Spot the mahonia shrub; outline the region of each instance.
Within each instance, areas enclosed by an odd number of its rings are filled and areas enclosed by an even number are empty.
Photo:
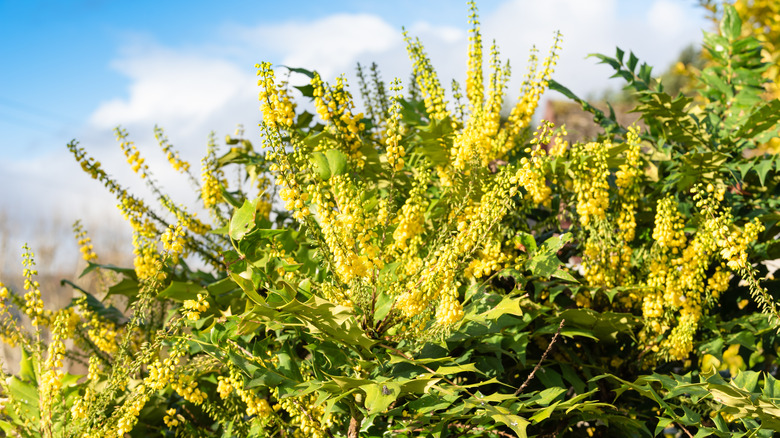
[[[158,127],[154,135],[172,167],[197,188],[203,205],[188,208],[167,196],[126,131],[117,127],[117,140],[129,164],[160,201],[156,208],[128,192],[74,141],[67,145],[84,170],[117,197],[120,209],[133,228],[134,265],[130,269],[101,264],[85,230],[77,222],[74,232],[96,290],[69,283],[82,295],[64,309],[47,310],[41,296],[33,252],[25,247],[23,294],[0,285],[0,336],[23,353],[19,372],[0,379],[4,399],[0,427],[11,436],[266,436],[270,437],[553,436],[771,436],[780,426],[776,384],[779,314],[774,295],[777,285],[762,262],[778,258],[778,158],[749,152],[778,137],[779,103],[761,97],[767,65],[761,58],[761,41],[743,34],[737,10],[726,5],[719,34],[707,34],[704,42],[711,64],[692,76],[698,97],[670,96],[634,54],[596,55],[628,83],[645,127],[623,126],[551,79],[561,38],[556,34],[548,56],[541,60],[534,48],[516,103],[502,114],[510,69],[493,43],[486,63],[476,6],[470,2],[467,83],[445,90],[421,42],[404,32],[412,67],[412,82],[383,82],[377,66],[357,67],[362,113],[344,76],[328,83],[314,70],[256,65],[263,133],[257,150],[240,128],[221,150],[212,134],[198,178]],[[581,103],[604,129],[597,138],[570,145],[565,127],[531,119],[547,86]],[[64,365],[79,364],[87,374],[71,374]],[[308,99],[315,113],[298,109]],[[227,172],[241,177],[228,185]]]

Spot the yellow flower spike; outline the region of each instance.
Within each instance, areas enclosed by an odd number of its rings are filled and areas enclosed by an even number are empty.
[[[429,117],[433,120],[443,120],[450,116],[445,98],[444,91],[433,67],[419,39],[412,39],[405,30],[403,34],[407,45],[407,51],[414,64],[413,70],[416,81],[422,95],[425,107]]]
[[[26,268],[23,271],[23,287],[26,292],[24,296],[24,304],[23,311],[30,317],[32,325],[37,328],[44,323],[44,305],[38,281],[33,280],[34,276],[38,275],[37,269],[32,269],[35,265],[34,254],[26,244],[24,243],[23,264]]]
[[[607,154],[608,144],[600,142],[591,142],[584,144],[577,144],[572,147],[572,154],[581,158],[573,168],[575,174],[574,185],[577,200],[576,211],[583,227],[587,228],[595,220],[605,219],[609,201],[609,185],[608,181],[609,171],[607,163]]]
[[[73,231],[74,233],[82,254],[82,256],[85,261],[95,263],[97,260],[98,256],[93,250],[93,246],[90,238],[87,234],[86,229],[85,231],[80,221],[76,221],[73,226]]]
[[[529,67],[519,93],[520,98],[509,114],[505,131],[507,140],[501,151],[505,153],[510,150],[513,145],[512,139],[528,126],[551,76],[558,58],[558,51],[560,50],[561,34],[557,32],[548,57],[544,60],[541,70],[538,70],[538,60],[536,48],[532,49],[529,59]]]
[[[284,81],[278,85],[275,84],[275,76],[270,63],[264,62],[255,66],[258,68],[257,76],[262,76],[257,85],[261,87],[259,95],[259,99],[261,103],[261,110],[263,114],[263,122],[269,126],[287,130],[292,128],[295,118],[295,112],[296,104],[292,101],[287,88],[287,83]]]
[[[386,136],[384,142],[386,145],[386,155],[388,163],[394,171],[399,171],[403,169],[405,152],[404,147],[399,143],[402,138],[401,131],[402,131],[401,120],[401,101],[403,97],[400,92],[402,88],[400,81],[397,77],[390,86],[390,90],[395,92],[390,109],[390,117],[387,124]]]
[[[469,1],[469,7],[470,11],[469,20],[471,27],[469,31],[468,67],[467,71],[466,88],[466,95],[470,103],[473,113],[478,107],[482,107],[484,96],[484,89],[482,65],[483,54],[482,53],[482,39],[480,31],[477,7],[475,1]]]

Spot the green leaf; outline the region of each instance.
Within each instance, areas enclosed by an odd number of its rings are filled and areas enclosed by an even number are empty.
[[[474,320],[493,320],[497,319],[501,316],[506,314],[522,316],[523,312],[520,306],[520,298],[514,297],[504,296],[498,304],[491,309],[475,317]]]
[[[285,65],[281,65],[279,66],[285,68],[291,72],[299,73],[304,75],[311,79],[315,77],[315,72],[302,68],[298,68],[286,66]]]
[[[654,436],[659,436],[659,434],[671,424],[674,420],[669,418],[661,417],[662,418],[658,418],[658,422],[656,427]]]
[[[772,375],[768,373],[764,373],[764,378],[763,395],[769,399],[780,399],[780,385],[776,379]]]
[[[530,423],[529,421],[517,415],[512,414],[505,408],[498,406],[489,406],[485,408],[487,414],[493,421],[502,423],[511,428],[518,438],[527,438],[527,427]]]
[[[347,164],[347,156],[342,152],[335,149],[331,149],[327,151],[326,150],[325,154],[328,164],[330,171],[330,176],[340,175],[346,172]]]
[[[629,59],[626,65],[631,72],[634,72],[637,64],[638,63],[638,59],[635,54],[631,50],[629,57]]]
[[[537,413],[530,417],[531,422],[534,424],[538,423],[549,418],[557,407],[557,403],[550,406],[548,406],[536,412]]]
[[[158,298],[169,299],[179,302],[183,302],[185,300],[197,299],[197,294],[202,293],[208,294],[207,290],[197,284],[190,282],[172,281],[171,284],[158,294]]]
[[[236,283],[229,278],[224,278],[220,280],[210,284],[205,288],[211,293],[209,294],[218,295],[232,291],[239,287]]]
[[[140,289],[140,285],[138,281],[134,279],[129,278],[125,278],[108,288],[107,296],[116,295],[122,295],[131,298],[135,298],[138,294]]]
[[[391,381],[387,381],[379,383],[374,383],[359,387],[366,393],[365,406],[368,410],[368,414],[371,415],[383,412],[388,408],[390,404],[394,402],[401,393],[401,386],[399,383]]]
[[[21,349],[20,370],[20,376],[22,380],[33,383],[33,384],[37,385],[37,380],[35,370],[34,358],[28,353],[26,349],[22,347]]]
[[[482,374],[476,367],[474,363],[470,363],[464,365],[442,366],[436,369],[436,374],[441,375],[450,375],[457,374],[465,372],[473,372],[477,373]]]
[[[756,389],[758,384],[759,378],[761,374],[757,372],[747,370],[749,371],[740,371],[732,380],[735,385],[748,391],[752,392]]]
[[[772,169],[773,165],[773,161],[770,157],[770,159],[764,159],[759,161],[754,167],[759,177],[760,182],[762,186],[765,186],[765,179],[768,172]]]
[[[232,239],[236,240],[240,240],[255,227],[256,209],[256,204],[257,200],[251,202],[247,199],[242,206],[234,213],[230,221],[229,234]]]
[[[571,240],[572,236],[569,232],[559,236],[554,236],[546,240],[538,250],[536,254],[526,263],[526,267],[535,275],[544,278],[548,278],[557,271],[562,263],[557,257],[557,253],[565,244]]]
[[[564,280],[575,283],[579,283],[570,273],[562,269],[558,268],[552,275],[552,277],[558,278]]]
[[[757,136],[761,133],[770,129],[777,127],[777,124],[780,119],[780,99],[776,99],[771,101],[760,104],[750,115],[733,137],[738,138],[753,138]]]
[[[392,308],[395,301],[395,299],[388,294],[380,291],[376,298],[374,309],[374,316],[373,318],[375,323],[378,323],[384,319],[388,314]]]
[[[312,98],[314,97],[314,89],[313,85],[309,84],[304,85],[300,86],[293,86],[301,92],[302,96]],[[311,118],[309,118],[310,122]]]
[[[735,8],[727,2],[724,6],[724,12],[723,17],[720,23],[720,33],[731,41],[738,39],[740,37],[741,33],[742,22]]]
[[[88,263],[87,269],[86,267],[79,276],[80,278],[95,270],[99,269],[103,269],[119,273],[129,278],[136,278],[136,274],[134,268],[119,267],[114,265],[108,264],[98,264],[90,262],[86,262]]]
[[[312,163],[314,167],[314,171],[321,180],[327,180],[331,177],[331,172],[329,164],[328,159],[324,153],[316,151],[309,154],[309,159]]]
[[[39,392],[38,394],[37,386],[23,381],[15,377],[11,377],[8,385],[10,394],[12,398],[18,400],[22,405],[22,417],[37,422],[40,417],[39,402]]]
[[[567,389],[562,387],[551,387],[543,390],[536,395],[531,399],[537,404],[541,406],[546,406],[553,402],[557,398],[562,394],[566,393]]]

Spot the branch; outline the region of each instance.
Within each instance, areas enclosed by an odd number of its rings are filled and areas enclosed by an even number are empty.
[[[562,319],[558,328],[550,343],[547,348],[544,352],[540,360],[526,379],[520,387],[515,391],[514,395],[518,395],[524,390],[533,378],[551,350],[558,338],[566,319]]]

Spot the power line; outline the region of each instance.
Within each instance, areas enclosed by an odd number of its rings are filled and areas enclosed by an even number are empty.
[[[0,106],[8,108],[16,111],[20,111],[38,117],[62,123],[80,123],[82,122],[68,116],[43,109],[0,96]]]

